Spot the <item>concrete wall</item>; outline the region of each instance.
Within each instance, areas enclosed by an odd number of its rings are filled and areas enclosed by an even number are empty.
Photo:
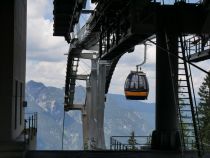
[[[16,121],[15,120],[15,117],[13,117],[12,124],[12,128],[15,129],[12,133],[12,138],[14,139],[18,136],[19,136],[24,127],[24,114],[23,116],[24,111],[23,107],[23,103],[25,96],[25,81],[26,61],[26,34],[27,8],[26,10],[27,6],[26,0],[15,0],[14,15],[14,44],[13,65],[13,99],[12,112],[13,116],[17,116],[16,117]],[[15,109],[15,106],[17,106],[17,109]],[[15,127],[15,122],[16,122],[16,128]]]
[[[23,129],[24,119],[22,103],[24,97],[25,71],[26,46],[26,0],[8,0],[6,1],[2,1],[0,7],[0,16],[1,20],[0,31],[1,58],[0,67],[1,72],[0,89],[0,100],[1,98],[0,107],[0,145],[3,142],[10,142],[18,137],[21,133]],[[20,92],[22,86],[22,95]]]

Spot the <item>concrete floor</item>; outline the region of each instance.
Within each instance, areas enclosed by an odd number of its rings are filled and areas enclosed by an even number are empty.
[[[61,158],[85,158],[108,158],[112,157],[119,158],[198,158],[197,153],[195,152],[186,152],[183,154],[182,154],[178,152],[174,152],[164,151],[166,152],[160,151],[117,151],[119,152],[115,151],[30,151],[26,153],[26,158],[42,158],[40,157]],[[203,157],[204,158],[210,158],[210,152]]]

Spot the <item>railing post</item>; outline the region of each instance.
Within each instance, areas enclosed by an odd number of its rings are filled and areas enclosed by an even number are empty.
[[[38,113],[37,112],[35,113],[36,119],[36,132],[37,134],[38,122]]]
[[[112,143],[112,137],[110,137],[110,150],[112,150],[112,145],[113,141]]]
[[[116,150],[116,140],[114,138],[114,150]]]
[[[24,120],[24,142],[27,143],[26,141],[26,137],[27,131],[26,132],[27,127],[26,129],[27,121],[28,120]]]
[[[29,129],[28,136],[28,140],[32,138],[30,137],[31,135],[31,117],[29,115],[29,126],[28,131]]]
[[[191,147],[193,150],[194,142],[194,141],[192,140]]]
[[[31,138],[32,140],[32,136],[34,135],[34,115],[32,115],[32,126],[31,124],[32,128],[31,127],[32,132]]]

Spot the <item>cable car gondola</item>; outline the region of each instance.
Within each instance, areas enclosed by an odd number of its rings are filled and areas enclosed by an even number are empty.
[[[141,67],[146,61],[146,55],[147,45],[145,44],[144,56],[144,60],[141,64],[137,65],[136,66],[137,70],[135,71],[131,71],[127,78],[125,82],[124,88],[124,92],[126,97],[126,99],[135,100],[143,100],[147,99],[149,92],[149,86],[148,81],[146,75],[142,70],[141,72]]]
[[[131,71],[127,78],[125,83],[124,90],[126,98],[126,99],[135,100],[143,100],[147,99],[149,92],[149,87],[147,78],[145,73],[141,71]]]

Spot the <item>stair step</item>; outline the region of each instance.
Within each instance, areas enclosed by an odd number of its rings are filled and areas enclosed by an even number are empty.
[[[179,110],[182,112],[191,112],[191,110]]]
[[[195,137],[194,133],[189,134],[191,135],[185,136],[185,138],[190,137],[188,138]]]
[[[192,117],[191,116],[187,117],[181,116],[182,122],[187,123],[191,122],[192,124]]]
[[[182,122],[181,124],[189,125],[193,125],[193,123],[184,123]],[[186,129],[187,129],[187,128],[186,127]]]
[[[181,116],[182,118],[187,119],[192,119],[192,117],[190,116]]]
[[[190,131],[194,131],[194,129],[185,129],[183,130]]]
[[[180,104],[178,105],[184,106],[191,105],[189,104]]]

